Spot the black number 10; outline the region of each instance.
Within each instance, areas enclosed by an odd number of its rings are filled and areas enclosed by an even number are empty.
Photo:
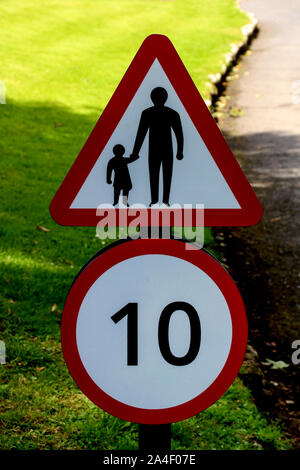
[[[197,356],[200,348],[201,338],[201,329],[200,320],[196,310],[193,306],[186,302],[172,302],[165,307],[162,312],[159,320],[158,329],[158,341],[161,354],[166,361],[172,365],[181,366],[190,364]],[[110,318],[116,323],[123,319],[127,315],[127,365],[131,366],[138,365],[138,303],[129,303]],[[170,349],[169,336],[169,326],[171,317],[174,312],[179,310],[184,311],[188,316],[190,324],[190,344],[187,353],[181,357],[175,356]]]

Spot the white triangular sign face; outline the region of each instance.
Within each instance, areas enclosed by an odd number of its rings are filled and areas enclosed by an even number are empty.
[[[150,96],[151,91],[158,86],[165,88],[168,94],[168,98],[165,105],[177,111],[181,119],[184,138],[184,159],[179,161],[174,158],[170,196],[169,204],[192,204],[195,208],[196,204],[204,204],[204,208],[227,208],[235,209],[240,207],[235,197],[194,125],[157,59],[153,63],[122,118],[117,126],[71,205],[72,209],[96,209],[99,205],[112,204],[113,200],[113,189],[111,185],[106,184],[106,171],[109,160],[113,157],[113,147],[118,144],[122,144],[126,150],[125,156],[129,156],[132,151],[142,111],[147,108],[153,106]],[[148,164],[148,147],[149,131],[141,148],[139,159],[128,166],[132,182],[132,186],[128,198],[128,204],[142,204],[148,207],[151,200]],[[174,133],[172,136],[174,153],[176,153],[177,144]],[[162,173],[160,179],[160,197],[162,197]]]
[[[258,222],[262,215],[262,207],[240,168],[170,41],[165,36],[153,35],[145,40],[78,157],[51,203],[50,210],[55,220],[64,225],[97,225],[96,207],[110,207],[116,200],[116,193],[123,197],[127,192],[129,205],[142,205],[151,212],[150,202],[165,203],[163,193],[167,186],[166,179],[171,181],[167,204],[192,207],[204,205],[204,224],[209,226],[218,225],[250,225]],[[158,127],[153,111],[157,106],[151,92],[158,87],[164,90],[165,102],[158,104],[166,111]],[[138,145],[138,152],[134,151],[137,134],[141,137],[140,128],[145,109],[150,122]],[[115,145],[124,146],[125,153],[116,157]],[[159,196],[153,202],[153,188],[159,186]],[[180,135],[181,131],[183,135],[183,151],[180,151]],[[106,175],[109,163],[113,158],[110,175]],[[153,161],[156,166],[156,174],[153,185]],[[176,159],[177,150],[184,155],[182,159]],[[134,154],[129,161],[125,159]],[[152,178],[150,185],[150,170]]]

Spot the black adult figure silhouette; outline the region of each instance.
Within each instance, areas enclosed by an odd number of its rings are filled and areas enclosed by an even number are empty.
[[[171,129],[173,129],[177,142],[177,160],[183,159],[183,135],[180,117],[176,111],[164,105],[168,97],[167,91],[163,87],[158,87],[153,89],[150,96],[154,106],[146,109],[142,112],[132,154],[134,156],[138,155],[141,147],[149,129],[149,168],[151,195],[151,205],[156,204],[159,198],[159,177],[161,165],[163,173],[163,203],[169,205],[169,198],[172,178],[173,166],[173,155],[172,136]]]
[[[107,169],[107,183],[112,184],[111,177],[114,170],[114,180],[113,184],[114,188],[114,206],[118,203],[121,190],[123,192],[123,196],[128,197],[129,192],[132,188],[132,184],[129,172],[127,165],[133,162],[140,157],[137,155],[132,155],[128,158],[124,158],[125,149],[123,145],[117,143],[113,148],[114,157],[108,162]]]

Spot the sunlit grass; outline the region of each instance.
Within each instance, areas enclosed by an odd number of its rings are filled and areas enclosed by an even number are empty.
[[[53,262],[43,261],[41,259],[37,259],[31,256],[27,256],[20,251],[15,250],[10,252],[0,252],[0,264],[9,267],[9,266],[13,267],[24,268],[29,270],[38,269],[46,269],[52,272],[63,272],[68,271],[66,267],[62,268],[62,266],[55,265]]]
[[[7,84],[8,98],[45,102],[54,102],[69,106],[78,113],[97,114],[102,109],[121,78],[141,43],[148,34],[159,33],[168,35],[181,55],[197,85],[206,94],[206,83],[208,74],[219,71],[231,44],[241,40],[241,27],[248,21],[245,15],[239,11],[233,0],[176,0],[172,1],[152,0],[80,0],[51,0],[47,2],[39,2],[15,0],[0,5],[0,40],[5,46],[0,50],[1,66],[1,79]],[[8,28],[8,24],[13,24],[13,28]]]

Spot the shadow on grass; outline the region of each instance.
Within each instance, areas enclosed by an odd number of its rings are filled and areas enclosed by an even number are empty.
[[[53,103],[42,103],[34,102],[18,103],[8,100],[6,105],[1,107],[0,124],[1,131],[0,146],[1,159],[0,164],[0,175],[2,182],[0,201],[0,235],[1,239],[0,258],[1,319],[0,324],[2,331],[8,330],[12,333],[51,334],[58,333],[58,322],[66,295],[74,277],[81,266],[101,247],[93,229],[59,227],[51,218],[49,212],[49,203],[91,131],[97,120],[97,114],[86,115],[74,113],[72,109]],[[49,232],[37,231],[37,225],[46,226]],[[53,304],[57,305],[55,311],[51,312]]]

